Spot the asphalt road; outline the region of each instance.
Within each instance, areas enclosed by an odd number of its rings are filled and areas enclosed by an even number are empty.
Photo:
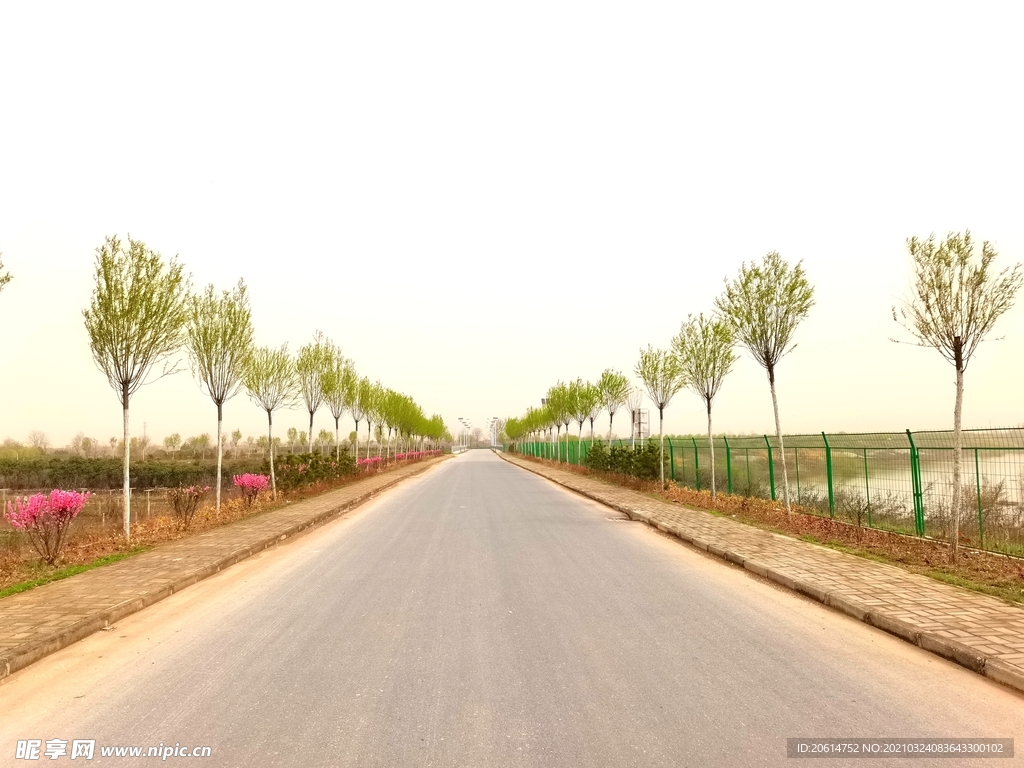
[[[263,553],[0,682],[0,765],[153,765],[156,758],[26,762],[14,759],[15,739],[95,739],[99,745],[201,745],[212,749],[209,759],[168,758],[166,763],[212,766],[793,766],[786,756],[786,737],[1024,737],[1024,698],[979,676],[724,564],[483,452],[471,452],[391,490],[358,511],[279,549]],[[795,765],[892,765],[895,761],[797,760]],[[953,766],[967,761],[912,759],[895,764]],[[996,767],[1020,760],[979,763]]]

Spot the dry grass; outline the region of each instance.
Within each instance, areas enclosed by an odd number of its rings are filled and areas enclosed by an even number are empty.
[[[787,515],[782,503],[759,498],[719,493],[713,500],[710,491],[700,491],[672,485],[662,491],[657,481],[646,481],[631,477],[593,472],[585,468],[525,457],[544,465],[593,477],[665,500],[728,517],[744,523],[896,566],[943,581],[1019,603],[1024,603],[1024,560],[996,553],[961,548],[958,563],[950,564],[950,546],[944,542],[858,526],[803,511],[795,505],[793,515]]]
[[[216,515],[213,503],[204,504],[197,512],[189,528],[183,531],[174,515],[164,514],[133,522],[131,541],[127,540],[120,531],[91,526],[75,529],[74,523],[67,544],[58,563],[54,567],[46,566],[24,536],[14,531],[3,531],[7,535],[0,539],[0,591],[27,582],[45,580],[60,572],[72,573],[69,567],[90,565],[114,555],[136,554],[161,543],[178,540],[240,520],[277,509],[289,504],[341,488],[368,477],[425,460],[415,459],[401,463],[375,467],[332,482],[322,482],[286,493],[280,491],[276,500],[263,496],[249,509],[240,498],[222,501],[220,513]]]

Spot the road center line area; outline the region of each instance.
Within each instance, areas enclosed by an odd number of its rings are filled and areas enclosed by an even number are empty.
[[[266,551],[0,681],[0,765],[142,765],[159,763],[215,766],[788,766],[787,738],[1013,738],[1024,753],[1024,698],[952,663],[705,556],[640,524],[619,522],[620,515],[482,451],[472,451],[417,476],[288,546]],[[209,757],[118,757],[101,754],[101,747],[184,748],[209,747]],[[973,760],[963,756],[899,759],[897,765],[1011,765],[1024,759]],[[894,760],[846,756],[811,759],[812,765],[892,765]],[[75,740],[96,742],[93,759],[69,758]],[[44,753],[50,740],[67,741],[67,754],[51,761]],[[34,739],[40,743],[38,763],[16,756]]]

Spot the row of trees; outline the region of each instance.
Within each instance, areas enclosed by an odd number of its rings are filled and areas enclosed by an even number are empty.
[[[217,473],[216,504],[219,512],[223,453],[223,411],[225,403],[243,390],[267,414],[272,488],[275,492],[273,414],[280,409],[303,406],[309,415],[308,447],[312,451],[315,413],[325,405],[335,420],[335,441],[340,459],[339,422],[347,411],[355,421],[357,433],[361,422],[387,425],[389,450],[393,430],[401,439],[442,441],[450,438],[441,417],[427,417],[412,399],[357,375],[354,364],[320,331],[293,356],[286,347],[260,347],[255,345],[247,289],[242,279],[232,290],[218,291],[212,285],[194,295],[182,265],[174,259],[168,262],[142,242],[129,237],[126,247],[117,236],[110,236],[96,251],[95,285],[90,305],[83,312],[94,360],[117,395],[123,410],[124,534],[130,537],[130,457],[129,406],[132,397],[144,383],[179,371],[173,357],[184,347],[194,376],[201,390],[210,397],[217,410]]]
[[[707,432],[713,464],[712,404],[737,358],[733,348],[741,344],[767,372],[774,410],[777,441],[784,450],[775,384],[775,369],[781,357],[793,348],[792,339],[795,329],[813,305],[813,291],[800,264],[790,265],[772,251],[762,261],[743,265],[737,278],[726,282],[725,291],[715,301],[714,314],[689,316],[667,350],[651,347],[641,350],[634,371],[643,388],[633,387],[621,372],[606,370],[595,385],[577,380],[568,386],[560,382],[550,389],[542,409],[530,409],[522,419],[509,419],[505,431],[513,439],[566,426],[576,420],[581,436],[584,421],[592,423],[605,410],[609,415],[609,442],[615,413],[626,404],[632,416],[639,411],[645,393],[659,412],[660,478],[664,485],[664,412],[678,392],[686,387],[702,398],[707,414]],[[788,512],[790,505],[787,479],[783,468],[784,501]],[[712,476],[711,492],[714,498],[716,490]]]
[[[663,411],[679,391],[687,387],[702,399],[707,415],[707,433],[713,466],[712,404],[737,359],[735,347],[743,348],[766,372],[770,389],[777,440],[781,455],[785,456],[776,385],[776,369],[781,359],[795,348],[794,334],[814,304],[814,292],[800,262],[792,266],[773,251],[759,261],[742,265],[736,278],[726,279],[724,290],[714,301],[711,315],[688,316],[668,349],[642,348],[634,372],[647,396],[658,409],[661,477],[664,486]],[[961,421],[964,372],[978,345],[988,337],[998,319],[1011,307],[1024,279],[1020,263],[997,272],[992,268],[997,253],[991,244],[983,241],[979,254],[969,232],[949,234],[944,240],[911,238],[906,242],[912,263],[912,293],[892,315],[910,334],[914,345],[937,349],[956,369],[956,390],[953,431],[953,511],[952,560],[957,559],[961,503],[962,445]],[[639,410],[641,393],[619,372],[606,370],[595,385],[577,381],[552,387],[542,409],[530,408],[523,417],[507,419],[505,432],[513,441],[558,430],[576,421],[580,436],[585,422],[593,423],[603,410],[609,414],[609,439],[616,410],[627,404],[632,414]],[[792,512],[785,460],[781,462],[785,508]],[[716,495],[714,472],[711,472],[711,493]]]

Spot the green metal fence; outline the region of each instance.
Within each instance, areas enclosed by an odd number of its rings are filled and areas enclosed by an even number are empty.
[[[710,489],[712,471],[718,491],[779,500],[783,499],[783,461],[788,475],[791,501],[803,510],[868,527],[949,540],[952,528],[952,433],[948,431],[910,432],[891,433],[784,435],[784,452],[774,436],[714,437],[714,464],[707,438],[665,438],[667,470],[675,483],[700,490]],[[1024,556],[1024,427],[963,431],[961,539],[966,545]],[[540,458],[577,464],[585,463],[591,442],[563,441],[557,444],[546,441],[519,444],[515,450]],[[630,441],[614,441],[612,445],[630,447]]]

